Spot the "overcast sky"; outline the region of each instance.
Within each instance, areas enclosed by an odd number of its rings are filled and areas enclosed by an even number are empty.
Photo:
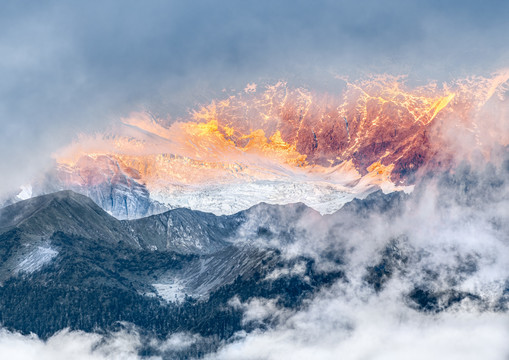
[[[0,150],[2,154],[0,191],[26,177],[26,169],[36,169],[55,149],[69,141],[77,132],[93,130],[110,121],[134,110],[146,109],[178,117],[195,104],[208,102],[223,89],[242,88],[246,83],[284,79],[312,87],[334,86],[333,75],[361,76],[366,74],[383,72],[408,74],[420,79],[448,79],[475,74],[485,74],[509,65],[509,2],[505,1],[267,1],[215,1],[2,1],[0,6]]]

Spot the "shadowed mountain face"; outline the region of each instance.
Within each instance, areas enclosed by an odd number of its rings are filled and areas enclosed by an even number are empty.
[[[241,216],[218,216],[208,213],[186,209],[175,209],[164,213],[140,219],[122,222],[129,229],[129,233],[134,235],[141,246],[148,249],[169,250],[181,252],[187,252],[208,253],[217,251],[228,245],[228,239],[234,235],[242,220]]]
[[[69,234],[91,238],[102,238],[106,241],[118,241],[122,240],[134,246],[137,245],[134,239],[127,231],[121,222],[109,215],[90,199],[82,195],[69,191],[64,191],[56,193],[37,197],[8,206],[0,210],[0,231],[4,232],[10,229],[16,229],[20,231],[26,236],[48,236],[57,231],[64,231]]]
[[[11,205],[0,210],[0,321],[6,328],[26,333],[33,332],[45,338],[64,328],[91,331],[115,329],[120,320],[135,324],[142,332],[163,338],[176,331],[188,331],[203,335],[204,346],[213,349],[219,345],[219,339],[227,339],[239,330],[254,330],[253,324],[244,324],[241,309],[227,305],[234,297],[246,301],[254,297],[272,299],[283,307],[295,307],[322,287],[330,285],[343,274],[338,270],[326,274],[316,269],[312,258],[284,259],[278,250],[251,246],[245,242],[237,242],[235,238],[238,229],[247,221],[248,215],[220,216],[183,209],[172,210],[162,214],[131,221],[120,221],[109,215],[88,198],[70,191],[66,191],[34,198]],[[297,262],[304,265],[302,273],[272,277],[268,276],[276,270],[294,266]],[[272,206],[259,204],[258,209]],[[190,356],[188,351],[182,358]]]
[[[291,232],[298,220],[304,216],[312,217],[317,221],[322,221],[322,215],[303,204],[278,205],[260,204],[234,215],[222,216],[186,209],[176,209],[160,214],[134,220],[119,220],[108,214],[86,196],[69,191],[63,191],[29,199],[0,209],[0,232],[16,229],[22,231],[24,236],[39,237],[47,237],[58,231],[73,235],[116,243],[121,241],[135,248],[147,250],[173,251],[181,253],[205,254],[215,252],[237,242],[239,237],[253,237],[251,233],[245,233],[246,226],[256,226],[255,236],[267,234],[273,227],[278,234]],[[385,198],[380,192],[369,197],[372,199]],[[405,196],[397,193],[386,198],[400,198]]]
[[[0,210],[0,232],[5,232],[11,229],[16,229],[22,232],[24,236],[39,237],[47,237],[58,231],[71,235],[94,239],[99,239],[111,243],[124,242],[130,246],[140,249],[153,249],[197,253],[209,253],[228,245],[225,241],[233,232],[238,225],[233,217],[217,217],[211,214],[196,212],[184,209],[175,209],[162,214],[134,221],[121,221],[108,214],[90,199],[82,195],[69,191],[64,191],[37,197],[8,206]]]

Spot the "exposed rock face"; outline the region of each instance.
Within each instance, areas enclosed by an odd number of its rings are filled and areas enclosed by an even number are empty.
[[[118,161],[106,155],[92,156],[82,156],[74,166],[59,165],[30,185],[30,193],[28,197],[41,195],[64,190],[70,190],[88,197],[103,209],[118,219],[126,219],[139,218],[153,214],[163,212],[169,208],[150,198],[149,192],[144,184],[140,181],[140,177],[135,169],[121,166]],[[9,198],[9,202],[20,201],[20,196]]]
[[[280,83],[253,99],[238,96],[204,109],[200,118],[217,119],[220,124],[236,131],[230,132],[232,140],[241,141],[252,129],[261,128],[267,135],[280,130],[282,140],[289,144],[295,145],[298,152],[305,155],[307,163],[328,166],[351,160],[359,172],[364,176],[372,164],[379,162],[385,166],[394,165],[391,178],[395,182],[406,181],[420,167],[428,162],[434,155],[436,143],[430,140],[431,130],[444,114],[450,113],[455,94],[446,92],[414,92],[402,90],[394,79],[382,79],[377,81],[349,85],[343,96],[336,97],[318,94],[300,89],[288,89],[285,84]]]
[[[80,158],[73,171],[66,171],[66,167],[61,167],[58,171],[57,176],[61,184],[77,192],[85,194],[91,198],[104,209],[109,212],[120,218],[129,218],[129,215],[134,214],[143,216],[150,214],[150,209],[152,205],[149,199],[149,194],[146,188],[137,181],[141,178],[134,169],[126,168],[122,169],[117,162],[106,156],[99,156],[95,158],[87,157]]]
[[[155,215],[145,218],[125,222],[136,236],[144,247],[153,249],[178,251],[186,253],[191,252],[202,252],[207,253],[216,251],[224,247],[228,244],[226,240],[234,234],[240,223],[240,219],[234,216],[216,216],[212,214],[186,209],[174,209],[161,214]]]

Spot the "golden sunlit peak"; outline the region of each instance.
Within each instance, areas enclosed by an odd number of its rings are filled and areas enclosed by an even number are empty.
[[[368,175],[397,183],[404,180],[430,161],[435,154],[441,153],[445,139],[437,128],[446,126],[453,119],[461,119],[475,135],[474,140],[480,145],[477,111],[495,94],[501,94],[507,87],[508,71],[497,74],[492,79],[472,78],[438,86],[436,81],[413,89],[405,84],[405,78],[383,75],[348,83],[342,94],[336,96],[300,88],[291,88],[284,82],[264,86],[251,83],[240,93],[215,101],[192,112],[188,119],[168,125],[148,114],[137,113],[121,121],[129,127],[122,132],[93,139],[83,139],[73,147],[75,156],[61,156],[74,166],[79,156],[92,153],[129,158],[131,167],[143,174],[142,167],[165,169],[166,176],[177,169],[175,163],[192,164],[193,171],[200,169],[228,169],[236,174],[260,162],[294,167],[300,170],[337,169],[340,164],[350,164],[361,176]],[[498,142],[504,142],[506,130],[502,128],[494,135]],[[185,178],[186,167],[178,167],[178,179]],[[143,161],[134,161],[135,157],[142,157]],[[484,136],[495,137],[487,131]],[[154,169],[150,174],[158,173]]]
[[[217,120],[211,120],[205,123],[182,123],[182,126],[188,131],[190,135],[199,136],[206,136],[210,134],[217,133],[218,131],[218,124]]]
[[[283,149],[288,149],[292,146],[291,145],[283,141],[282,136],[281,138],[281,133],[278,129],[270,138],[271,144],[272,144]]]
[[[446,85],[440,90],[435,82],[422,86],[411,89],[406,86],[404,80],[405,76],[376,75],[366,80],[354,82],[347,82],[347,89],[345,93],[347,100],[340,107],[341,112],[346,112],[343,108],[348,107],[350,103],[355,103],[359,112],[365,114],[370,104],[374,101],[382,106],[387,106],[391,104],[407,111],[413,118],[414,122],[419,122],[425,126],[435,119],[439,112],[445,108],[455,96]],[[373,119],[377,125],[376,116],[375,115]]]
[[[226,135],[230,137],[233,136],[234,132],[234,131],[233,127],[230,127],[226,125],[226,126],[223,127],[223,131],[224,130]]]
[[[423,124],[427,124],[431,122],[438,114],[441,110],[445,108],[455,96],[455,95],[456,94],[452,93],[448,95],[447,96],[437,100],[436,101],[433,105],[431,109],[432,111],[433,109],[433,114],[429,119],[427,122],[423,122]]]

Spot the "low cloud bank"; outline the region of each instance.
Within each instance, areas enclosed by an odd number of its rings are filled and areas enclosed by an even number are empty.
[[[214,359],[391,359],[428,359],[432,358],[463,359],[506,359],[509,354],[509,345],[506,340],[509,335],[509,316],[505,313],[471,311],[465,307],[459,308],[436,315],[422,314],[407,307],[391,295],[371,296],[366,301],[361,294],[341,294],[339,290],[316,299],[308,310],[297,313],[287,318],[284,324],[272,331],[253,333],[232,344],[226,346],[209,358]]]
[[[486,165],[481,162],[460,163],[454,170],[423,179],[411,196],[401,195],[388,202],[378,197],[367,208],[360,204],[348,206],[334,216],[321,217],[307,210],[280,208],[265,218],[256,212],[242,230],[240,241],[250,241],[262,246],[277,247],[289,258],[305,255],[315,257],[317,268],[326,271],[334,267],[345,271],[345,276],[332,287],[319,293],[304,310],[295,312],[274,308],[273,302],[260,300],[236,305],[243,307],[247,318],[257,313],[266,318],[269,312],[278,325],[267,331],[256,331],[249,334],[241,333],[237,341],[224,346],[209,359],[427,359],[434,358],[461,359],[506,359],[509,355],[509,315],[507,311],[509,288],[509,185],[506,179],[509,171],[507,151],[495,163]],[[291,220],[288,227],[277,227],[278,220]],[[260,236],[260,228],[274,236]]]
[[[123,332],[114,333],[107,336],[76,331],[72,331],[64,330],[54,335],[46,341],[41,340],[35,335],[30,335],[24,336],[18,333],[0,330],[0,352],[4,359],[43,360],[65,360],[69,359],[84,360],[116,360],[124,359],[129,360],[138,358],[137,348],[140,344],[139,338],[135,333]]]

